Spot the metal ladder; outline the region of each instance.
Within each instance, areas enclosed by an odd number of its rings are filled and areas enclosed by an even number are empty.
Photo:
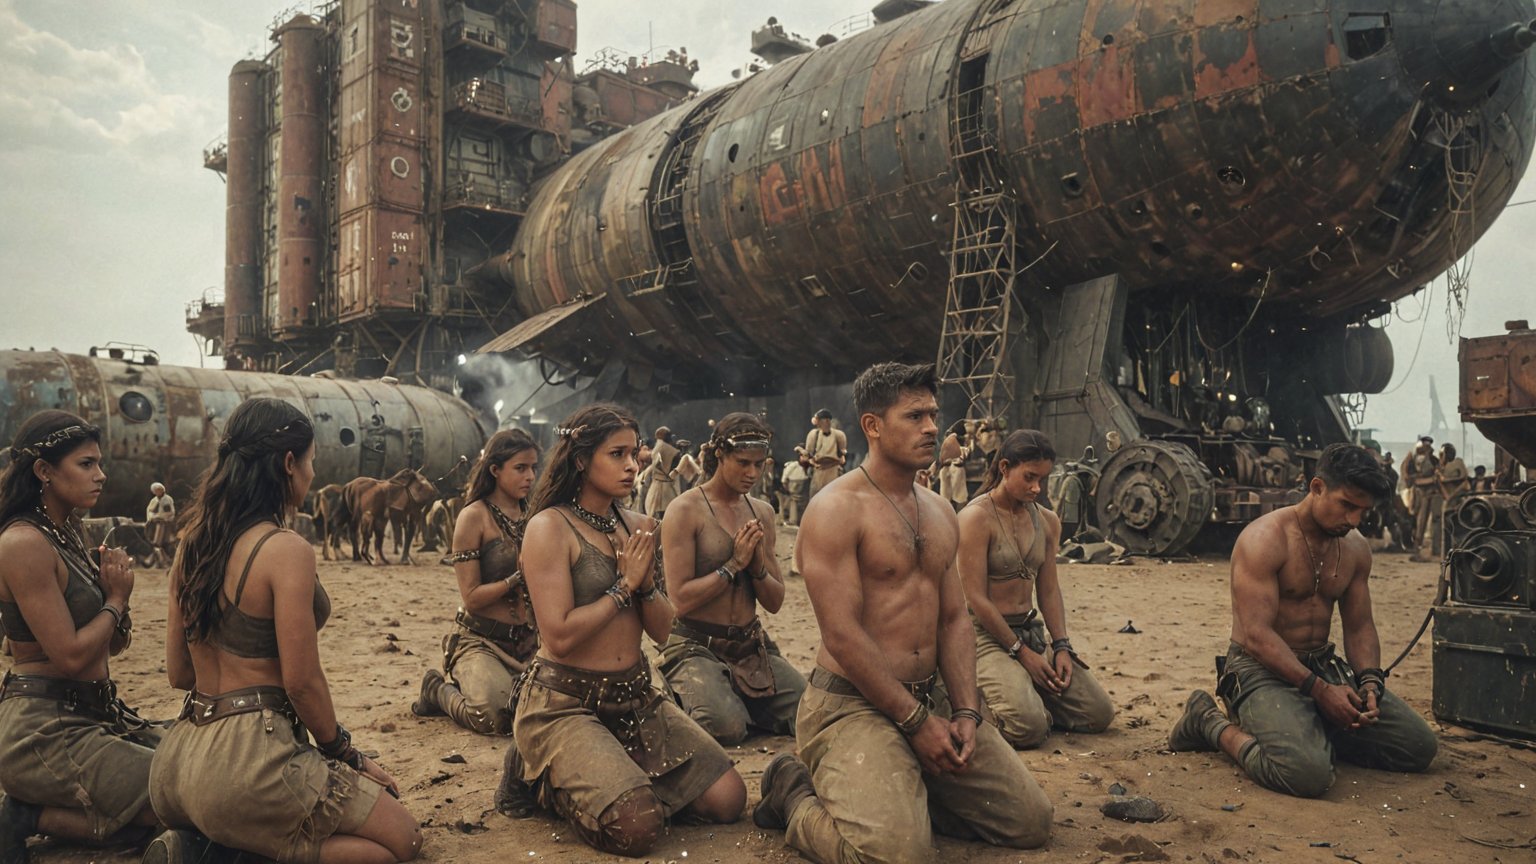
[[[1009,336],[1015,325],[1013,293],[1017,279],[1015,234],[1017,202],[1003,182],[997,161],[995,139],[986,126],[985,104],[992,90],[984,84],[987,58],[983,39],[967,39],[965,54],[960,57],[951,86],[951,150],[956,179],[952,244],[950,250],[950,271],[936,371],[942,388],[958,388],[965,397],[967,419],[1009,418],[1015,399],[1015,382],[1009,362]],[[983,7],[978,20],[1007,5],[1006,1]],[[992,22],[971,29],[979,36]]]

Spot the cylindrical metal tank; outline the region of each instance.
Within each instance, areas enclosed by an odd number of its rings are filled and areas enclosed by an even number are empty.
[[[277,329],[286,333],[313,325],[322,281],[324,217],[321,180],[324,154],[325,89],[323,63],[324,27],[307,15],[298,15],[273,33],[280,45],[281,105],[280,173],[277,206],[277,226],[279,253]]]
[[[1468,32],[1491,34],[1531,18],[1532,0],[1491,0],[1476,7],[1425,0],[1388,0],[1378,16],[1308,0],[1159,0],[1142,4],[1085,0],[947,0],[764,70],[594,145],[550,175],[501,265],[521,312],[530,317],[575,294],[606,295],[606,315],[539,349],[574,366],[616,352],[663,368],[680,358],[711,366],[769,357],[775,366],[848,370],[891,356],[933,356],[941,329],[957,201],[1003,191],[1013,198],[1016,236],[1020,299],[1114,273],[1131,288],[1264,303],[1265,314],[1318,318],[1358,315],[1417,289],[1463,255],[1509,199],[1536,142],[1536,52],[1503,59],[1502,78],[1451,68],[1454,81],[1479,81],[1479,97],[1449,113],[1406,67],[1413,58],[1443,54]],[[1427,22],[1436,8],[1465,17],[1452,30],[1392,22]],[[1458,213],[1451,200],[1477,202]]]
[[[150,483],[165,482],[174,498],[185,501],[201,472],[213,463],[227,417],[242,400],[254,397],[278,397],[306,411],[316,430],[315,488],[364,476],[382,477],[404,468],[419,468],[434,481],[453,470],[461,456],[474,461],[488,434],[481,417],[467,404],[438,390],[377,380],[351,381],[134,363],[50,352],[0,351],[0,441],[9,446],[22,422],[38,409],[57,408],[72,411],[102,428],[107,485],[94,516],[119,515],[142,519]]]
[[[265,134],[262,77],[268,70],[267,64],[254,60],[244,60],[235,64],[230,74],[227,143],[225,312],[223,342],[226,356],[253,346],[261,309],[262,203],[261,176]]]

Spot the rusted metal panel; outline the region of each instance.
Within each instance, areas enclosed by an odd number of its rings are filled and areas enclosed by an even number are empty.
[[[571,54],[577,49],[577,4],[568,0],[518,0],[518,5],[522,10],[529,25],[529,30],[536,42],[542,49],[558,54]]]
[[[597,70],[580,77],[580,83],[594,90],[605,121],[624,126],[630,126],[656,115],[676,104],[663,94],[649,87],[632,81],[625,77],[606,70]]]
[[[225,302],[223,342],[226,353],[246,350],[256,342],[257,325],[261,318],[262,200],[262,166],[265,143],[263,75],[269,70],[266,64],[258,61],[239,61],[230,72],[229,83],[228,138],[226,189]]]
[[[396,211],[377,207],[369,207],[342,217],[339,233],[338,297],[340,320],[347,321],[384,309],[415,309],[421,304],[425,239],[419,214]]]
[[[317,307],[324,264],[323,236],[327,219],[323,206],[321,176],[324,154],[324,125],[325,96],[322,66],[324,27],[303,14],[283,25],[275,34],[281,46],[283,88],[280,102],[282,115],[280,173],[276,206],[279,254],[278,270],[277,327],[279,332],[299,330],[317,325]]]
[[[1198,31],[1195,52],[1195,99],[1205,99],[1256,86],[1261,78],[1252,25],[1209,27]]]
[[[568,146],[572,126],[571,109],[573,83],[569,62],[546,63],[540,80],[543,129],[560,137],[563,146]]]
[[[1110,45],[1088,55],[1080,61],[1077,72],[1079,117],[1084,127],[1093,127],[1127,119],[1133,116],[1138,108],[1137,82],[1134,63],[1134,52],[1117,45]]]
[[[1253,21],[1257,19],[1259,0],[1196,0],[1193,24],[1198,27],[1208,27],[1218,25],[1230,25],[1240,21]]]
[[[1195,92],[1194,67],[1194,35],[1186,31],[1157,35],[1137,44],[1134,49],[1134,70],[1140,111],[1157,111],[1174,107],[1187,99]]]
[[[1500,609],[1456,604],[1436,607],[1433,641],[1433,712],[1439,720],[1536,741],[1536,643],[1536,614],[1527,609]]]
[[[1254,41],[1257,65],[1265,81],[1277,81],[1317,72],[1338,65],[1336,54],[1330,55],[1329,49],[1334,46],[1332,17],[1326,12],[1304,15],[1293,15],[1282,20],[1264,21],[1258,24]]]
[[[1139,32],[1146,38],[1189,29],[1194,26],[1194,9],[1199,0],[1160,0],[1160,2],[1149,2],[1141,5],[1137,18]]]

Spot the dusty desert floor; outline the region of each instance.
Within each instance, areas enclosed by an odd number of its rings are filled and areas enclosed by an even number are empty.
[[[1262,790],[1217,754],[1172,754],[1163,749],[1168,729],[1191,689],[1213,685],[1212,657],[1225,649],[1229,623],[1226,560],[1210,557],[1186,562],[1147,562],[1121,566],[1065,566],[1063,571],[1073,640],[1120,708],[1116,723],[1102,736],[1054,734],[1042,748],[1019,754],[1055,801],[1055,835],[1046,849],[1025,853],[941,839],[941,857],[947,864],[1026,861],[1361,862],[1536,862],[1536,752],[1485,740],[1439,723],[1441,752],[1427,775],[1391,775],[1343,765],[1332,790],[1320,800],[1297,800]],[[512,822],[491,809],[505,743],[459,730],[444,719],[419,719],[409,712],[423,669],[441,663],[440,644],[458,600],[450,570],[436,565],[375,567],[323,562],[319,573],[335,601],[336,612],[321,637],[322,654],[340,718],[401,782],[404,801],[426,828],[422,860],[492,864],[514,861],[619,861],[588,849],[552,817]],[[153,719],[173,716],[182,701],[166,684],[163,668],[165,572],[141,572],[134,600],[138,639],[113,672],[127,700]],[[1435,567],[1387,554],[1377,558],[1373,587],[1384,658],[1390,661],[1410,638],[1434,594]],[[778,835],[761,832],[745,817],[733,826],[675,827],[647,859],[654,862],[801,861]],[[808,672],[819,639],[802,580],[791,578],[788,602],[768,626],[789,660]],[[1427,718],[1430,710],[1430,641],[1427,635],[1392,677],[1390,686]],[[1163,822],[1131,825],[1100,815],[1110,784],[1159,801],[1171,814]],[[756,802],[760,774],[772,755],[795,746],[790,738],[759,737],[731,750]],[[131,850],[80,850],[39,842],[33,850],[36,862],[137,861]],[[788,561],[792,531],[778,551]],[[1132,620],[1140,635],[1116,632]]]

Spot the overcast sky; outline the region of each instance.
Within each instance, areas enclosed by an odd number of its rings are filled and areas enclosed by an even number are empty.
[[[5,191],[0,234],[0,346],[84,352],[88,346],[114,340],[145,343],[159,350],[166,363],[198,364],[194,340],[183,329],[184,304],[223,281],[224,189],[219,177],[201,167],[201,152],[226,126],[227,73],[235,60],[266,54],[268,26],[296,3],[264,0],[0,0],[0,183]],[[627,54],[684,46],[701,63],[700,84],[720,84],[749,59],[749,33],[771,14],[809,39],[867,11],[874,0],[666,0],[581,0],[577,69],[605,46]],[[1443,281],[1427,304],[1414,297],[1401,302],[1390,328],[1398,365],[1389,393],[1371,398],[1365,422],[1390,440],[1407,440],[1429,427],[1428,382],[1434,376],[1448,421],[1456,425],[1456,346],[1448,331]],[[1508,210],[1477,247],[1464,335],[1500,333],[1505,319],[1535,318],[1536,204]],[[1514,201],[1536,200],[1536,179],[1528,175]]]

